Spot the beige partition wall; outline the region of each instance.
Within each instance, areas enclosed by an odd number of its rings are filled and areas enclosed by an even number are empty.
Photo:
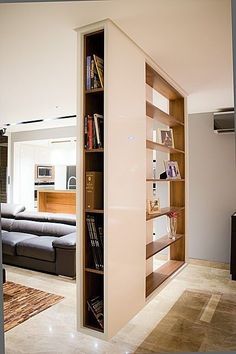
[[[121,328],[146,304],[146,268],[150,275],[153,271],[152,259],[146,263],[146,244],[153,241],[150,233],[152,229],[146,220],[146,193],[148,189],[146,168],[151,176],[150,166],[147,165],[151,154],[146,151],[146,61],[156,70],[159,70],[147,55],[122,31],[111,20],[105,20],[78,29],[78,122],[78,139],[79,143],[78,162],[79,191],[77,196],[78,232],[77,262],[78,294],[78,329],[86,333],[106,339],[110,338]],[[181,203],[184,197],[181,193]]]

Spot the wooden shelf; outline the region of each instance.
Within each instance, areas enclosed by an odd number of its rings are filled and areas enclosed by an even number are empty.
[[[146,140],[146,148],[152,150],[158,150],[163,152],[175,154],[178,153],[184,154],[184,151],[174,148],[166,146],[162,144],[158,143],[148,140]]]
[[[171,239],[166,235],[146,245],[146,259],[148,259],[155,255],[157,253],[184,237],[184,235],[182,234],[177,234],[175,238],[176,239]]]
[[[94,213],[103,214],[104,212],[104,210],[96,209],[85,209],[85,212],[88,213]]]
[[[184,123],[183,123],[172,116],[166,113],[158,108],[152,104],[150,102],[146,101],[146,115],[149,117],[170,127],[179,126],[184,126]]]
[[[185,182],[185,179],[146,179],[146,182]]]
[[[158,217],[160,217],[166,215],[171,212],[180,212],[185,209],[183,208],[185,207],[168,207],[166,208],[161,208],[160,212],[153,214],[146,214],[146,221],[154,219]]]
[[[146,65],[146,83],[162,95],[169,99],[170,100],[175,100],[179,98],[182,98],[182,95],[175,89],[163,78],[152,68],[147,64]]]
[[[146,277],[146,297],[147,297],[157,288],[174,273],[180,268],[184,265],[184,261],[169,260],[163,265]]]
[[[86,154],[87,153],[91,153],[104,152],[104,148],[99,148],[101,149],[85,149]]]
[[[103,275],[104,273],[104,271],[98,270],[91,268],[85,268],[85,271],[88,272],[96,274]]]
[[[96,88],[98,89],[85,90],[85,94],[89,94],[98,93],[104,92],[104,88]]]

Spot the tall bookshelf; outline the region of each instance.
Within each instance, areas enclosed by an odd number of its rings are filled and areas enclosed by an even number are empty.
[[[159,124],[166,129],[172,128],[173,133],[174,147],[169,147],[164,145],[159,142],[148,139],[146,141],[146,149],[149,151],[156,151],[158,163],[162,163],[164,168],[163,161],[158,160],[159,153],[165,153],[166,160],[177,161],[182,179],[160,179],[157,175],[154,179],[150,175],[151,167],[147,171],[148,175],[146,179],[147,185],[147,197],[152,194],[152,186],[154,182],[157,186],[157,196],[164,183],[168,183],[169,205],[163,206],[156,214],[146,214],[146,222],[151,224],[147,230],[146,260],[151,261],[146,279],[146,297],[150,296],[156,289],[185,264],[185,259],[185,164],[185,101],[184,96],[180,93],[146,62],[146,85],[164,98],[167,108],[167,112],[163,111],[151,102],[146,100],[146,113],[147,119],[153,119],[153,128]],[[175,238],[171,239],[166,235],[161,236],[157,235],[153,238],[153,223],[158,218],[163,217],[167,217],[170,212],[178,212],[177,225],[177,234]],[[153,265],[152,258],[162,251],[167,248],[169,249],[167,261],[157,269],[153,270]],[[147,154],[147,163],[152,164],[152,153]],[[160,198],[160,204],[162,205],[162,201]]]
[[[146,298],[160,283],[157,272],[146,273],[147,264],[159,250],[170,247],[170,255],[169,266],[160,271],[165,279],[184,263],[185,257],[183,250],[185,241],[184,234],[184,188],[185,182],[184,167],[185,146],[183,138],[185,121],[180,101],[185,99],[177,90],[175,85],[168,87],[165,74],[163,79],[155,63],[121,30],[110,19],[78,28],[78,87],[78,134],[79,150],[77,156],[77,173],[79,181],[77,195],[77,223],[79,227],[77,249],[78,329],[84,333],[108,340],[145,306]],[[147,242],[147,231],[156,215],[148,216],[146,212],[146,189],[154,183],[152,177],[146,175],[147,158],[145,153],[154,149],[169,153],[172,159],[178,159],[183,178],[179,182],[155,181],[161,184],[170,183],[170,205],[160,211],[164,215],[174,208],[181,211],[181,220],[178,224],[178,234],[175,244],[165,237]],[[167,149],[151,139],[146,138],[147,116],[161,121],[173,128],[176,145],[174,149]],[[103,114],[104,143],[101,148],[86,149],[84,137],[85,129],[85,115]],[[91,252],[89,233],[86,221],[88,215],[93,216],[95,220],[103,229],[103,254],[104,266],[102,270],[96,269]],[[92,210],[86,208],[86,176],[88,172],[101,172],[103,177],[103,207]],[[86,85],[87,57],[94,54],[104,60],[104,88],[88,89]],[[157,90],[169,90],[179,97],[170,97],[170,112],[166,114],[146,100],[146,83]],[[104,327],[102,328],[88,307],[88,300],[97,296],[103,300]]]

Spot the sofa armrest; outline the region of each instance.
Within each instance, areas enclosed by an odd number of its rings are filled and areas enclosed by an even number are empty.
[[[52,244],[54,248],[71,249],[75,249],[76,247],[76,232],[70,234],[60,237],[59,237],[55,240],[54,240]]]

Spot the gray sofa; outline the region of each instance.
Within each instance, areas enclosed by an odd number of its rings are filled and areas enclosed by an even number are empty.
[[[74,278],[76,274],[75,270],[76,244],[76,219],[75,215],[69,214],[59,214],[40,212],[31,212],[25,211],[25,207],[21,205],[1,203],[1,210],[2,245],[3,253],[3,263],[49,273],[66,276]]]

